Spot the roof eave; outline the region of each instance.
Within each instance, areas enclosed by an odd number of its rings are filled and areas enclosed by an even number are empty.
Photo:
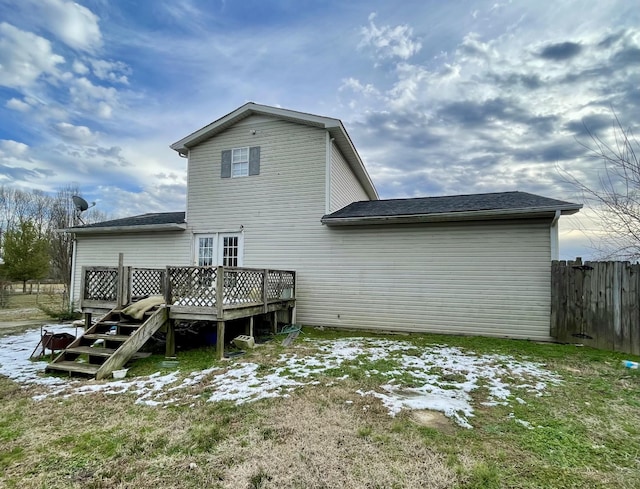
[[[59,232],[79,234],[87,235],[90,234],[134,233],[157,232],[183,231],[187,229],[187,223],[167,223],[165,224],[141,225],[125,226],[86,227],[60,229]]]
[[[334,139],[337,145],[347,160],[349,165],[356,175],[368,196],[372,200],[379,200],[379,195],[349,135],[341,122],[337,120],[337,123],[326,127],[330,134]]]
[[[253,114],[271,115],[272,116],[305,123],[318,127],[326,128],[336,124],[340,120],[285,109],[257,104],[252,102],[248,102],[230,113],[192,133],[171,145],[170,148],[181,154],[185,154],[190,148],[211,137],[237,122]]]
[[[344,218],[323,216],[321,222],[329,226],[364,225],[375,224],[439,222],[471,221],[476,220],[528,219],[552,217],[556,211],[560,211],[562,215],[569,215],[578,212],[582,205],[576,206],[562,206],[516,209],[504,209],[473,211],[450,212],[442,213],[381,216],[351,217]]]

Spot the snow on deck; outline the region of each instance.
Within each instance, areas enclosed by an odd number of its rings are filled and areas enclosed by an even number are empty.
[[[328,385],[348,379],[350,369],[364,369],[366,375],[382,379],[379,389],[353,392],[361,396],[378,398],[393,417],[403,409],[428,409],[442,412],[463,427],[470,428],[474,410],[471,393],[483,387],[488,393],[482,404],[488,406],[500,404],[525,403],[520,397],[524,391],[540,397],[549,384],[556,384],[561,381],[558,375],[545,369],[543,365],[499,354],[478,354],[455,347],[436,345],[418,348],[406,340],[357,337],[333,340],[305,340],[299,344],[312,351],[301,354],[291,351],[280,355],[273,366],[266,367],[250,362],[239,362],[184,374],[178,371],[115,381],[76,380],[42,375],[47,362],[29,360],[29,356],[39,341],[40,329],[0,338],[0,374],[24,385],[41,385],[43,393],[33,396],[36,401],[53,396],[67,397],[97,392],[113,395],[129,393],[135,396],[137,403],[153,406],[164,406],[177,403],[191,403],[194,396],[187,389],[196,385],[210,393],[209,402],[228,401],[240,404],[266,398],[287,396],[294,390],[303,386]],[[56,332],[73,332],[73,328],[56,326],[50,328]]]

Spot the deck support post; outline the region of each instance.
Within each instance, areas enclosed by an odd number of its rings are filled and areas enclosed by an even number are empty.
[[[265,314],[268,312],[268,281],[269,271],[268,269],[264,269],[263,273],[262,294],[263,310]]]
[[[225,321],[217,321],[217,328],[216,347],[216,351],[218,360],[223,360],[224,356],[224,345],[225,325]]]
[[[216,347],[218,360],[222,360],[224,357],[224,334],[225,330],[224,313],[224,266],[218,266],[216,270],[216,305],[217,327]]]
[[[273,333],[273,334],[277,334],[278,330],[277,329],[277,311],[273,311],[272,321]]]
[[[90,312],[86,312],[85,314],[84,312],[84,326],[86,332],[92,325],[92,315]]]
[[[249,319],[249,328],[248,335],[252,337],[254,336],[254,316],[250,316]]]
[[[174,320],[169,319],[167,322],[166,340],[165,353],[165,358],[171,358],[175,357],[176,346],[175,339],[175,325]]]

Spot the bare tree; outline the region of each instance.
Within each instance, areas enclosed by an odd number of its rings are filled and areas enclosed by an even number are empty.
[[[568,181],[581,192],[585,203],[596,215],[605,232],[603,237],[595,245],[604,257],[631,260],[640,260],[640,161],[638,155],[640,151],[640,143],[634,136],[631,129],[625,129],[614,111],[613,138],[610,142],[587,129],[591,143],[579,143],[588,150],[590,156],[602,162],[602,169],[599,173],[597,186],[564,171]]]
[[[53,276],[64,283],[65,291],[65,298],[68,298],[71,279],[71,265],[73,245],[72,235],[58,231],[69,228],[75,225],[74,218],[74,207],[71,196],[79,194],[77,186],[68,186],[59,190],[56,195],[52,200],[51,211],[51,219],[50,248]]]
[[[80,194],[79,188],[75,185],[69,185],[63,188],[59,189],[55,197],[51,198],[50,211],[50,248],[53,275],[56,279],[61,280],[65,287],[65,298],[70,291],[73,242],[74,237],[72,233],[61,232],[61,230],[82,224],[76,220],[75,207],[71,197]],[[82,217],[86,224],[107,220],[104,212],[92,208]]]
[[[31,193],[2,185],[0,188],[0,231],[4,232],[15,227],[21,223],[29,219],[31,216],[33,196]]]
[[[28,210],[29,219],[33,224],[38,232],[40,237],[44,237],[50,235],[52,221],[51,220],[51,214],[53,201],[52,197],[39,190],[34,190],[30,195]]]

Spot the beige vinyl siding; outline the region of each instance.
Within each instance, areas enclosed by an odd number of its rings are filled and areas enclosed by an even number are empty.
[[[473,334],[549,339],[550,277],[550,221],[503,221],[442,224],[325,227],[319,221],[325,211],[326,130],[273,119],[248,119],[190,150],[188,226],[194,232],[230,232],[242,230],[244,238],[244,266],[292,269],[298,272],[297,321],[302,324],[352,328]],[[261,146],[260,175],[232,179],[220,177],[221,151],[244,146]],[[336,159],[336,171],[340,172],[340,162]],[[347,190],[335,195],[348,195]]]
[[[308,304],[313,285],[313,273],[308,273],[326,250],[325,229],[320,222],[325,210],[326,130],[273,119],[267,122],[258,119],[255,124],[237,125],[190,150],[188,181],[189,189],[188,226],[194,233],[242,231],[244,239],[243,265],[247,267],[266,267],[298,271],[298,298],[300,304]],[[221,151],[243,146],[261,146],[260,175],[232,179],[220,177]]]
[[[194,233],[225,231],[238,231],[243,228],[245,235],[245,267],[261,260],[262,250],[269,249],[269,255],[278,254],[277,247],[284,239],[290,239],[295,250],[299,250],[299,238],[310,232],[321,233],[320,219],[324,213],[325,130],[273,119],[268,122],[237,125],[192,149],[190,153],[188,180],[189,189],[188,226]],[[221,151],[244,146],[260,146],[260,175],[236,178],[220,178]],[[291,249],[288,245],[289,250],[282,250],[283,256]]]
[[[331,160],[330,183],[330,213],[338,210],[353,202],[369,200],[369,198],[339,150],[332,142],[331,144]]]
[[[550,288],[550,258],[549,223],[532,221],[510,222],[490,222],[429,225],[385,225],[365,227],[347,227],[327,229],[330,246],[327,260],[319,262],[309,303],[300,308],[299,320],[306,323],[340,327],[518,337],[549,340]]]
[[[191,233],[183,232],[176,233],[170,232],[165,233],[130,234],[108,235],[78,236],[74,282],[74,289],[72,296],[76,306],[79,302],[81,271],[82,266],[117,266],[119,253],[123,253],[124,265],[141,268],[163,268],[169,265],[189,265],[191,258]]]

